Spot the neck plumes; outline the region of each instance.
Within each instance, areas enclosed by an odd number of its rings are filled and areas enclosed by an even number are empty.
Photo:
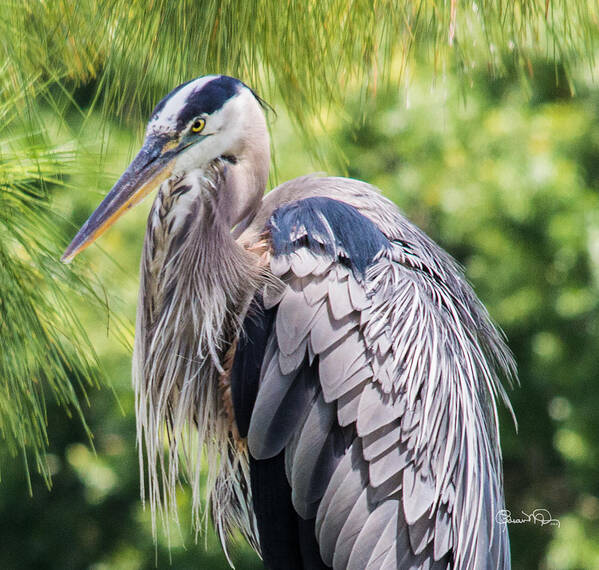
[[[148,497],[153,513],[157,507],[163,513],[174,505],[181,458],[191,476],[196,510],[200,503],[199,492],[200,454],[205,443],[212,476],[217,473],[219,457],[227,456],[227,447],[230,443],[230,422],[224,411],[219,385],[225,356],[238,334],[242,318],[261,278],[256,257],[239,246],[232,237],[231,227],[251,218],[259,202],[265,183],[263,173],[253,172],[245,166],[246,162],[225,156],[214,161],[205,168],[163,183],[150,213],[141,262],[141,277],[133,367],[141,468],[144,472],[143,452],[145,447],[147,479],[142,476],[142,494]],[[168,437],[168,450],[163,446]]]

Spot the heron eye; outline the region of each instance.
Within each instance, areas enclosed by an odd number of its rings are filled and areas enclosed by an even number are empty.
[[[193,123],[191,127],[191,131],[195,133],[199,133],[204,129],[206,121],[202,118],[197,118]]]

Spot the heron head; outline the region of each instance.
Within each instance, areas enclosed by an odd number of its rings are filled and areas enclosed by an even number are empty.
[[[202,170],[213,161],[222,156],[237,163],[259,141],[267,140],[265,118],[261,108],[262,103],[252,90],[239,80],[228,76],[211,75],[195,79],[177,87],[157,104],[148,123],[143,146],[131,163],[98,207],[81,228],[62,256],[62,261],[69,262],[81,251],[91,244],[124,213],[137,204],[155,188],[171,177],[182,177],[195,170]],[[266,162],[266,176],[268,169],[268,143],[266,143]]]

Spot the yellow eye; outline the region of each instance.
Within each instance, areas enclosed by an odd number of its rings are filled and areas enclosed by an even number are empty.
[[[204,129],[206,121],[202,118],[197,118],[193,123],[191,127],[191,131],[195,133],[199,133]]]

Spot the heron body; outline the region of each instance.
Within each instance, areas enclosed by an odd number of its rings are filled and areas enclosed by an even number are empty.
[[[190,470],[195,508],[199,508],[199,459],[203,444],[210,471],[208,498],[215,527],[223,544],[238,528],[271,568],[498,568],[511,567],[506,526],[495,524],[496,513],[504,508],[496,399],[507,399],[499,377],[512,377],[514,366],[509,351],[454,261],[373,187],[357,180],[308,176],[286,182],[263,198],[269,167],[269,141],[260,99],[242,82],[226,76],[206,76],[180,86],[158,104],[150,120],[143,149],[66,250],[67,261],[99,236],[116,218],[160,184],[149,218],[143,251],[133,367],[143,488],[153,508],[164,509],[172,503],[181,468]],[[164,429],[170,445],[164,448]]]

